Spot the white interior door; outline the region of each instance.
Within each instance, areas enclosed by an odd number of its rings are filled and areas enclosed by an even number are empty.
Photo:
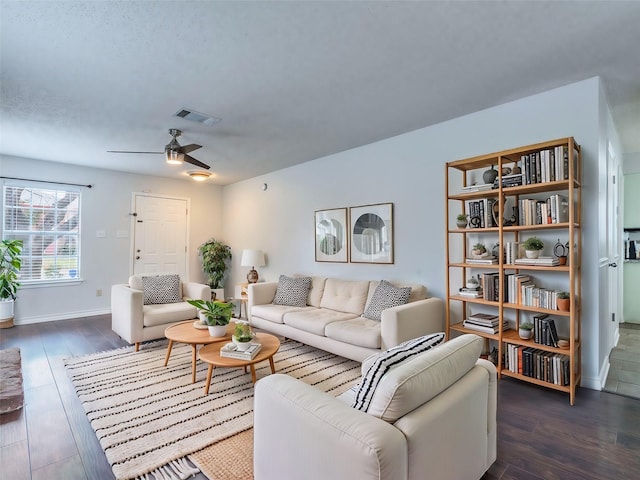
[[[188,200],[134,193],[133,203],[134,211],[133,219],[134,225],[133,229],[134,234],[132,258],[134,274],[145,273],[177,273],[184,279],[188,278],[187,265],[187,230]]]

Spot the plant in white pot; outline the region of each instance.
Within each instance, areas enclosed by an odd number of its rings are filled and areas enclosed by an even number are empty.
[[[521,323],[519,326],[518,333],[521,339],[530,339],[533,332],[534,325],[531,323]]]
[[[533,259],[538,258],[540,253],[544,247],[543,242],[539,238],[535,237],[531,237],[526,239],[523,245],[525,252],[527,258],[531,258]]]
[[[456,224],[458,228],[466,228],[468,221],[468,215],[462,213],[457,215],[456,220]]]
[[[253,333],[250,326],[248,322],[240,321],[236,321],[234,333],[232,337],[232,341],[236,346],[238,350],[243,351],[247,350],[250,346],[253,339]]]
[[[187,302],[195,307],[199,310],[199,315],[202,322],[208,326],[210,336],[215,337],[224,337],[226,334],[226,330],[231,318],[233,310],[233,304],[218,301],[196,300],[187,300]]]
[[[18,280],[18,276],[21,266],[22,240],[2,240],[0,243],[0,328],[9,328],[13,326],[14,312],[14,305],[18,288],[20,284]]]
[[[207,281],[212,291],[212,300],[224,300],[224,286],[223,282],[225,274],[232,256],[230,247],[222,242],[212,238],[199,246],[199,254],[202,262],[203,270],[207,277]]]

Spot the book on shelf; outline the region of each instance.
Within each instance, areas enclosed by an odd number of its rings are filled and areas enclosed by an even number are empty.
[[[252,343],[249,349],[242,351],[237,349],[236,345],[232,343],[228,343],[220,349],[220,356],[230,358],[246,360],[252,360],[258,354],[262,347],[260,343]]]
[[[463,327],[472,330],[485,333],[493,334],[497,334],[499,331],[499,325],[494,327],[490,326],[479,325],[475,323],[473,323],[468,320],[463,320]],[[504,319],[503,326],[503,330],[507,330],[511,328],[510,327],[508,321]]]
[[[468,257],[465,259],[465,263],[472,264],[498,264],[498,260],[496,257],[492,256],[490,257],[478,258],[472,257]]]
[[[502,183],[502,187],[505,188],[523,185],[524,179],[524,174],[512,174],[510,175],[506,175],[501,177]],[[496,189],[498,188],[498,177],[494,181],[493,188]]]
[[[559,259],[556,257],[540,257],[536,258],[518,258],[514,260],[514,264],[521,265],[528,265],[555,266],[559,266]]]
[[[477,192],[491,190],[494,188],[493,183],[488,183],[490,184],[477,184],[466,186],[461,189],[463,193],[473,192]]]
[[[483,297],[483,293],[482,288],[469,288],[463,287],[459,289],[459,295],[462,296],[473,298],[481,298]]]
[[[468,316],[469,321],[470,320],[483,321],[496,321],[499,319],[498,315],[492,314],[480,313],[476,313]]]

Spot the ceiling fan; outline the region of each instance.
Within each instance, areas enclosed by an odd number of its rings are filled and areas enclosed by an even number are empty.
[[[145,154],[164,154],[167,162],[173,164],[180,164],[184,162],[206,169],[210,169],[210,166],[188,155],[188,153],[203,147],[201,145],[193,144],[182,146],[178,143],[177,138],[183,133],[180,129],[169,129],[169,134],[174,138],[167,144],[162,152],[152,151],[118,151],[110,150],[106,152],[111,153]]]

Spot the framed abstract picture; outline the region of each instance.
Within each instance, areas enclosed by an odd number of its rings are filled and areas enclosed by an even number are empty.
[[[337,209],[321,210],[315,211],[315,262],[341,262],[346,263],[348,260],[348,243],[347,208],[335,208]]]
[[[350,263],[394,264],[393,225],[393,202],[355,207],[350,207],[349,217],[350,221]]]

